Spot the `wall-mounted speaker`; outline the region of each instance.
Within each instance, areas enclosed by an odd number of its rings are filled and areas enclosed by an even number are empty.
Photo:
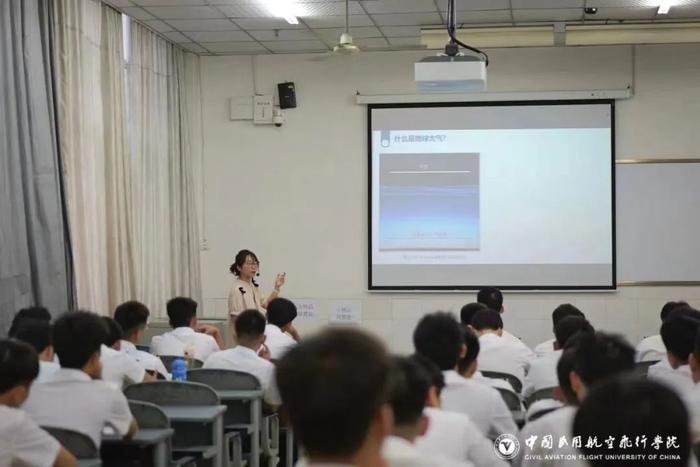
[[[293,82],[287,82],[278,84],[279,104],[280,109],[296,108],[297,106],[296,100],[295,85]]]

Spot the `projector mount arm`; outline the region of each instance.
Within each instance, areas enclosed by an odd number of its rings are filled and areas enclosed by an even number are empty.
[[[445,46],[445,55],[453,57],[459,53],[459,46],[474,52],[480,55],[484,58],[485,65],[488,66],[489,62],[489,58],[487,54],[481,50],[470,46],[460,41],[456,36],[456,23],[455,0],[448,0],[447,23],[447,31],[451,41]]]

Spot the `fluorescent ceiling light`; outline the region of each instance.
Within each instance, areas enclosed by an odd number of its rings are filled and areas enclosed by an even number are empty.
[[[268,0],[263,3],[267,9],[272,15],[285,19],[290,24],[298,24],[297,16],[299,15],[298,8],[294,1],[288,0]]]
[[[658,9],[657,14],[663,15],[668,14],[669,11],[671,7],[674,2],[671,0],[661,0]]]

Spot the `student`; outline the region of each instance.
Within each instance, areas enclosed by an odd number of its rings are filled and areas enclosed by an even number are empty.
[[[661,335],[664,345],[667,350],[667,358],[648,368],[647,377],[669,386],[683,396],[692,390],[694,386],[690,367],[688,363],[689,357],[693,350],[695,337],[700,327],[700,320],[690,314],[698,311],[687,308],[675,308],[667,317],[661,327]]]
[[[421,319],[414,330],[413,341],[416,352],[434,362],[443,372],[445,380],[445,387],[442,392],[442,406],[446,410],[467,414],[487,438],[494,439],[504,433],[516,434],[518,430],[511,414],[498,391],[484,382],[477,381],[473,378],[468,379],[461,376],[455,371],[459,357],[465,353],[464,336],[465,331],[451,313],[437,312],[425,316]]]
[[[394,414],[394,425],[391,435],[385,439],[382,452],[390,467],[414,467],[423,466],[428,467],[470,465],[465,462],[459,462],[445,458],[438,452],[433,452],[426,455],[415,447],[415,440],[427,432],[428,428],[428,419],[423,413],[431,386],[431,378],[428,372],[415,361],[405,357],[393,357],[392,381],[389,399]]]
[[[297,315],[297,310],[295,304],[290,300],[283,298],[275,298],[268,303],[267,312],[267,319],[268,323],[265,329],[265,343],[270,353],[271,359],[278,359],[299,341],[299,334],[293,325],[293,321]]]
[[[150,381],[154,381],[156,378],[146,372],[144,368],[131,356],[121,351],[121,340],[123,333],[121,327],[114,319],[107,317],[102,317],[108,330],[107,338],[101,349],[100,355],[102,367],[102,379],[113,384],[119,390],[130,384]]]
[[[569,316],[576,316],[584,318],[586,317],[578,308],[571,304],[567,303],[558,306],[552,311],[553,332],[554,334],[558,322]],[[534,349],[535,355],[540,356],[557,350],[561,350],[561,347],[555,349],[556,338],[554,339],[550,339],[537,345]]]
[[[216,352],[210,355],[204,363],[203,368],[208,368],[232,370],[253,374],[259,381],[264,392],[264,400],[273,407],[280,405],[280,398],[274,375],[275,367],[269,360],[258,355],[259,351],[265,342],[265,316],[257,310],[247,310],[239,314],[235,322],[235,329],[237,337],[237,345],[230,349]]]
[[[589,388],[609,378],[634,369],[634,349],[623,339],[618,336],[598,332],[594,334],[581,333],[574,339],[572,344],[561,358],[560,363],[569,352],[573,352],[572,359],[572,370],[567,374],[558,371],[561,387],[571,386],[571,399],[575,393],[576,400],[571,402],[581,403],[586,396]],[[563,435],[568,441],[572,439],[573,422],[577,407],[573,405],[567,405],[526,424],[520,434],[520,443],[527,451],[521,450],[521,466],[539,466],[541,461],[534,457],[527,459],[523,456],[526,452],[545,459],[545,455],[554,455],[551,466],[585,466],[585,462],[576,458],[576,451],[570,444],[559,447],[558,441]],[[548,435],[558,443],[551,448],[542,445],[541,440]],[[574,455],[576,460],[566,459],[569,454]],[[533,442],[532,447],[528,447],[528,442]],[[562,378],[570,381],[561,381]]]
[[[222,346],[220,333],[215,327],[199,325],[196,318],[197,302],[189,298],[183,297],[175,297],[167,302],[167,312],[172,331],[153,337],[150,348],[152,353],[156,355],[179,356],[185,356],[204,361],[213,353],[219,351]]]
[[[555,336],[554,351],[546,353],[531,360],[530,368],[525,380],[522,395],[526,398],[535,392],[542,389],[556,387],[558,383],[557,380],[556,367],[566,342],[573,336],[581,332],[593,334],[594,330],[590,323],[583,317],[576,315],[571,315],[558,321],[555,327]]]
[[[116,307],[114,314],[114,319],[121,327],[123,331],[122,339],[120,343],[121,351],[135,359],[146,371],[155,376],[157,374],[166,379],[170,379],[170,376],[161,359],[150,353],[140,350],[135,345],[143,340],[150,313],[147,307],[143,304],[137,301],[128,301]]]
[[[43,320],[27,319],[22,322],[14,332],[15,338],[31,345],[38,354],[39,362],[39,373],[34,382],[43,382],[51,375],[60,369],[60,365],[55,360],[55,355],[52,343],[51,328],[49,321]]]
[[[15,332],[23,321],[28,319],[33,320],[45,321],[50,323],[51,319],[51,315],[45,307],[38,306],[20,309],[15,315],[8,332],[8,337],[15,337]]]
[[[69,429],[83,433],[91,438],[98,448],[100,445],[102,428],[108,424],[121,436],[131,437],[137,428],[124,395],[100,379],[102,369],[100,357],[100,350],[103,343],[107,338],[107,330],[104,321],[96,314],[84,311],[66,312],[55,321],[53,328],[54,347],[62,368],[44,382],[35,384],[23,408],[38,425]]]
[[[478,370],[477,359],[480,352],[480,348],[479,339],[470,326],[463,334],[466,349],[464,353],[459,359],[457,365],[457,373],[464,378],[473,378],[474,380],[493,387],[497,389],[499,388],[506,389],[510,391],[515,391],[509,382],[503,379],[493,378],[487,378]]]
[[[700,330],[698,330],[694,342],[693,352],[689,356],[689,367],[690,367],[694,384],[692,390],[685,394],[686,404],[690,411],[692,439],[695,443],[700,442],[700,355]]]
[[[6,466],[55,467],[70,467],[77,466],[77,460],[53,438],[28,417],[24,411],[18,409],[24,402],[30,393],[30,388],[39,371],[37,355],[28,344],[12,339],[0,340],[0,465]]]
[[[688,466],[691,459],[691,442],[688,426],[688,413],[683,403],[675,392],[664,386],[654,382],[637,378],[614,378],[595,387],[581,404],[573,422],[573,435],[580,436],[583,441],[596,436],[600,445],[582,443],[580,451],[590,456],[589,464],[593,467],[615,465],[620,465],[615,460],[609,460],[605,456],[616,455],[632,456],[637,455],[656,456],[653,460],[648,458],[635,464],[647,466]],[[611,435],[615,441],[611,449],[604,441]],[[658,436],[663,441],[654,448],[652,443]],[[622,447],[624,437],[631,443]],[[645,444],[638,444],[637,439],[646,439]],[[673,443],[667,444],[669,439],[673,439]]]
[[[498,289],[493,287],[487,287],[480,289],[477,295],[477,302],[484,304],[490,309],[497,311],[501,315],[504,313],[503,298],[502,292]],[[504,329],[503,330],[502,335],[506,340],[511,342],[515,346],[520,346],[524,347],[529,351],[531,351],[521,340]]]
[[[636,349],[636,359],[638,362],[657,361],[662,361],[666,359],[666,349],[660,334],[645,337],[637,346]],[[689,307],[688,303],[684,301],[668,301],[662,308],[660,315],[661,323],[663,323],[673,309],[684,307]]]
[[[530,361],[534,355],[524,344],[503,338],[503,324],[500,314],[492,309],[477,312],[472,319],[471,326],[479,338],[480,349],[479,360],[479,366],[482,371],[493,371],[511,374],[523,382],[530,365]]]
[[[461,308],[460,313],[460,320],[462,324],[465,328],[469,328],[471,324],[471,321],[475,313],[479,311],[488,309],[488,307],[482,303],[477,302],[473,302],[465,305]]]
[[[381,454],[383,442],[392,429],[392,409],[386,402],[386,394],[390,364],[385,348],[378,340],[359,330],[343,328],[331,328],[301,342],[287,353],[277,364],[277,378],[283,403],[290,419],[294,434],[309,458],[304,464],[309,467],[325,465],[381,466],[386,465]]]
[[[501,460],[493,454],[493,442],[487,439],[480,430],[466,414],[442,410],[441,394],[445,384],[443,375],[439,368],[431,361],[419,354],[415,354],[410,358],[423,368],[430,377],[430,386],[426,397],[424,414],[428,421],[427,431],[415,440],[415,446],[424,456],[429,456],[435,453],[458,462],[470,462],[479,467],[508,467],[507,463]]]

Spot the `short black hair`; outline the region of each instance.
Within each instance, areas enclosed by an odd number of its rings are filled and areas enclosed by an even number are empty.
[[[461,374],[465,372],[477,358],[480,351],[480,345],[479,340],[475,333],[471,329],[466,329],[463,334],[464,342],[466,346],[466,353],[458,362],[458,370]]]
[[[392,358],[392,380],[389,398],[394,414],[394,421],[396,425],[403,426],[416,423],[422,415],[430,387],[432,383],[430,375],[420,364],[408,357],[396,356]]]
[[[555,327],[554,332],[556,340],[560,348],[564,348],[568,340],[573,336],[580,332],[592,334],[595,332],[593,327],[584,317],[572,315],[569,315],[558,321]]]
[[[497,330],[503,328],[503,322],[499,312],[492,309],[487,309],[485,310],[481,310],[476,312],[473,317],[471,323],[472,328],[479,331],[484,330]]]
[[[143,303],[136,301],[128,301],[116,307],[114,314],[114,319],[122,328],[124,336],[130,336],[132,335],[147,325],[150,313],[148,308]]]
[[[463,337],[464,329],[450,312],[435,312],[424,316],[418,323],[413,334],[413,340],[415,351],[434,362],[442,370],[454,370],[463,344]]]
[[[265,334],[265,330],[266,320],[264,315],[256,309],[249,309],[240,313],[236,318],[234,326],[237,336],[242,337],[257,338]]]
[[[473,302],[465,305],[461,308],[460,313],[460,319],[462,324],[466,326],[471,324],[472,319],[474,315],[477,311],[488,309],[488,307],[482,303],[477,302]]]
[[[607,378],[635,369],[635,350],[623,337],[598,331],[594,334],[588,334],[582,333],[576,336],[574,370],[587,387],[600,382]]]
[[[564,397],[567,403],[572,405],[577,403],[577,396],[571,385],[570,374],[574,369],[574,364],[576,356],[576,348],[568,348],[563,351],[557,363],[557,369],[556,367],[558,383]]]
[[[383,404],[387,402],[387,385],[390,368],[390,360],[384,347],[379,340],[360,330],[348,328],[331,328],[304,340],[287,352],[277,364],[276,375],[283,406],[287,412],[295,435],[310,457],[319,456],[351,456],[360,448],[372,423]]]
[[[269,323],[278,326],[280,328],[293,321],[297,316],[297,309],[295,304],[289,299],[279,297],[270,301],[267,306],[267,319]]]
[[[489,308],[500,312],[503,307],[503,297],[502,293],[498,288],[492,287],[486,287],[478,291],[477,297],[477,302],[485,304]]]
[[[426,357],[420,354],[412,354],[410,358],[423,367],[426,372],[430,375],[431,379],[431,385],[435,387],[439,396],[441,392],[445,385],[444,375],[438,366],[432,361]]]
[[[123,331],[121,327],[117,321],[109,317],[103,316],[102,318],[104,321],[107,328],[107,334],[106,339],[104,343],[107,347],[112,347],[116,342],[120,341],[123,337]]]
[[[647,460],[639,464],[658,466],[688,465],[690,455],[691,441],[689,429],[689,415],[680,397],[671,389],[654,381],[628,376],[612,378],[593,389],[582,402],[573,422],[573,435],[585,440],[595,436],[599,441],[600,447],[583,442],[580,449],[585,455],[591,455],[589,462],[593,467],[620,465],[618,460],[612,460],[610,454],[640,455],[654,453],[656,460]],[[603,441],[610,436],[615,438],[614,450],[609,449]],[[651,447],[656,436],[661,437],[662,443],[656,448]],[[620,446],[624,436],[633,444],[626,448]],[[680,448],[672,448],[666,443],[672,437]],[[643,437],[647,439],[646,443],[637,445],[636,440]]]
[[[677,308],[666,319],[663,323],[660,330],[661,337],[668,353],[672,354],[677,358],[683,362],[687,362],[689,355],[693,351],[695,338],[700,327],[700,321],[681,312],[681,308]]]
[[[8,333],[8,337],[14,337],[15,332],[24,320],[29,319],[45,321],[50,322],[52,318],[50,312],[45,307],[37,306],[20,309],[14,316]]]
[[[553,326],[557,327],[556,326],[559,321],[566,317],[571,316],[577,316],[585,318],[585,315],[578,308],[571,304],[565,303],[558,306],[553,310],[552,315]]]
[[[14,339],[2,339],[0,342],[0,395],[17,386],[24,385],[30,385],[32,381],[36,378],[39,372],[39,363],[36,351],[27,343]]]
[[[666,319],[673,310],[680,307],[687,307],[690,305],[685,301],[681,300],[679,301],[670,301],[664,304],[661,310],[660,314],[660,318],[662,322]]]
[[[99,353],[102,344],[107,341],[108,331],[106,324],[102,318],[94,313],[86,311],[66,312],[54,322],[53,329],[54,350],[60,361],[61,367],[76,369],[80,369],[84,367],[95,353]]]
[[[190,298],[186,297],[175,297],[167,302],[166,308],[169,319],[169,322],[172,328],[185,327],[189,327],[192,319],[196,316],[197,302]]]
[[[14,338],[31,345],[38,354],[42,352],[52,344],[51,326],[49,322],[44,320],[27,319],[23,321],[15,331]]]

